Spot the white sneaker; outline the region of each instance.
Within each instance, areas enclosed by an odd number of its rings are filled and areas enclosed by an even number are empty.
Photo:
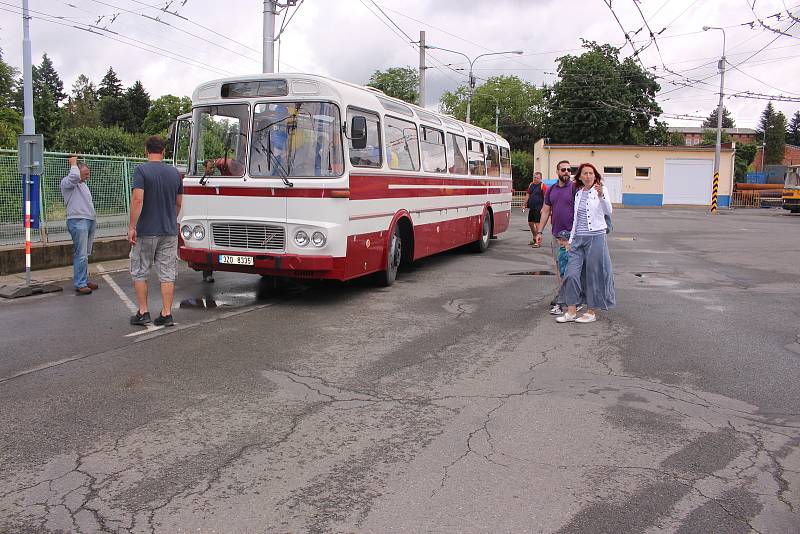
[[[559,304],[556,304],[551,308],[549,313],[552,315],[562,315],[564,312]]]
[[[576,321],[577,315],[578,314],[570,314],[568,311],[561,316],[556,318],[556,321],[560,323],[571,322],[572,322]]]
[[[596,315],[593,313],[585,313],[580,317],[576,319],[575,318],[575,322],[580,323],[588,323],[596,321]]]

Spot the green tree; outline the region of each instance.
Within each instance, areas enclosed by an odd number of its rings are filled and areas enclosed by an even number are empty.
[[[64,91],[64,86],[63,82],[56,71],[52,62],[45,52],[42,57],[42,61],[40,65],[36,70],[34,77],[34,81],[38,75],[40,83],[44,84],[48,89],[57,106],[68,96]]]
[[[494,131],[496,107],[499,107],[499,133],[509,141],[512,149],[530,151],[535,141],[544,135],[544,123],[546,116],[544,101],[544,91],[516,76],[497,76],[490,78],[483,84],[475,89],[472,99],[471,110],[471,122],[488,130]],[[466,119],[466,110],[469,93],[467,86],[462,86],[451,92],[446,92],[441,96],[440,107],[441,111],[462,120]]]
[[[76,127],[61,130],[54,141],[54,148],[61,151],[94,154],[100,154],[138,156],[144,155],[144,142],[143,135],[131,134],[118,127],[107,128],[101,127],[92,128],[88,127]]]
[[[787,130],[786,143],[796,146],[800,146],[800,111],[796,111],[792,117]]]
[[[521,150],[512,150],[511,155],[513,189],[519,191],[526,190],[533,178],[534,166],[534,156],[529,152]]]
[[[417,103],[418,98],[419,76],[417,70],[410,67],[393,67],[383,71],[377,70],[371,76],[366,85],[380,90],[388,95],[405,101],[411,103]]]
[[[718,119],[717,108],[714,109],[705,121],[702,123],[702,127],[707,128],[717,128],[717,123]],[[722,128],[735,128],[735,123],[729,112],[725,106],[723,106]]]
[[[594,42],[583,41],[585,52],[579,56],[569,55],[558,58],[558,70],[559,80],[548,90],[547,101],[550,112],[548,131],[554,142],[601,144],[641,144],[647,141],[647,133],[652,128],[651,121],[663,112],[654,98],[660,88],[653,75],[640,67],[631,56],[620,62],[618,49],[610,45],[600,45]]]
[[[17,144],[17,137],[23,132],[22,123],[22,116],[15,110],[8,107],[0,108],[0,148],[16,148]]]
[[[36,132],[43,135],[45,148],[51,146],[63,123],[63,116],[61,111],[57,106],[55,97],[51,92],[49,86],[37,81],[34,76],[33,97],[33,111],[36,128]]]
[[[16,83],[15,79],[18,75],[18,70],[3,60],[2,53],[2,49],[0,49],[0,108],[12,108],[14,104],[14,95]]]
[[[126,90],[125,97],[128,103],[130,112],[126,126],[126,130],[133,133],[139,133],[143,131],[143,123],[149,111],[151,103],[149,95],[145,90],[141,82],[137,80],[133,85]]]
[[[713,129],[709,128],[704,130],[700,145],[716,145],[716,128]],[[721,136],[721,143],[729,143],[733,141],[732,137],[728,133],[723,132]]]
[[[667,140],[665,144],[671,146],[685,146],[685,139],[684,135],[678,132],[671,132],[668,136]]]
[[[144,133],[149,135],[166,133],[171,124],[177,116],[191,111],[191,99],[187,97],[180,98],[173,95],[163,95],[152,102],[152,104],[143,123],[143,129]]]
[[[72,93],[65,107],[65,127],[70,128],[82,126],[92,127],[96,127],[100,126],[100,116],[99,101],[95,87],[88,77],[83,74],[81,74],[73,85]]]
[[[114,97],[119,97],[123,96],[123,92],[121,80],[118,77],[112,67],[110,67],[100,83],[97,92],[99,98]]]
[[[100,117],[102,126],[107,128],[114,127],[126,127],[130,121],[131,112],[127,99],[123,96],[117,97],[104,97],[100,100],[99,105]]]
[[[786,139],[786,117],[780,112],[776,112],[771,100],[762,113],[758,130],[765,140],[764,165],[779,164],[783,162]]]
[[[744,182],[746,179],[746,175],[754,159],[757,152],[757,146],[754,144],[737,144],[736,148],[734,164],[734,170],[735,180],[738,182]]]

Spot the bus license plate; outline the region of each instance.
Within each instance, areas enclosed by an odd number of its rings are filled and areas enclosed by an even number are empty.
[[[219,264],[225,264],[254,266],[254,258],[250,256],[223,255],[222,255],[219,255]]]

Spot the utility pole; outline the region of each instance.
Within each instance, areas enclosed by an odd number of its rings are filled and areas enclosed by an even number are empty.
[[[725,65],[726,61],[725,54],[725,47],[726,37],[724,28],[704,26],[702,30],[706,31],[710,29],[718,29],[722,31],[723,35],[723,47],[722,56],[719,62],[720,80],[720,90],[719,97],[716,140],[714,166],[714,171],[712,187],[711,212],[717,214],[717,202],[721,153],[721,140],[723,112],[724,84]]]
[[[419,95],[419,101],[418,103],[420,107],[424,108],[426,103],[426,98],[425,89],[426,81],[425,76],[426,72],[425,49],[426,51],[425,38],[425,31],[421,30],[420,32],[419,53],[419,87],[418,91]]]
[[[37,294],[61,291],[61,287],[54,284],[31,284],[31,229],[33,225],[32,198],[35,191],[38,196],[38,189],[33,186],[38,183],[43,163],[43,136],[35,134],[35,121],[33,113],[32,68],[30,29],[30,20],[28,0],[22,0],[23,40],[23,134],[18,137],[18,169],[21,175],[24,213],[23,220],[25,235],[25,286],[0,285],[0,297],[9,298],[23,297]],[[36,224],[38,229],[38,218]]]
[[[277,9],[278,5],[276,0],[264,0],[263,5],[264,9],[263,14],[263,46],[262,73],[274,73],[274,54],[275,32],[275,20],[277,13]]]
[[[30,19],[28,7],[28,0],[23,0],[23,103],[24,107],[23,128],[24,135],[31,135],[35,134],[35,120],[33,114],[32,70],[32,61],[30,31],[30,27],[29,23]]]

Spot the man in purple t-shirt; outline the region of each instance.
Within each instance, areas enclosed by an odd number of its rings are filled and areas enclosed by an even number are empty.
[[[575,187],[570,175],[570,163],[566,160],[558,161],[557,168],[558,182],[547,189],[535,239],[537,245],[541,245],[542,237],[542,231],[551,217],[552,219],[552,235],[551,246],[558,276],[558,253],[559,245],[556,237],[560,231],[572,231],[574,211]],[[563,313],[560,296],[560,292],[552,303],[550,314],[559,315]]]

